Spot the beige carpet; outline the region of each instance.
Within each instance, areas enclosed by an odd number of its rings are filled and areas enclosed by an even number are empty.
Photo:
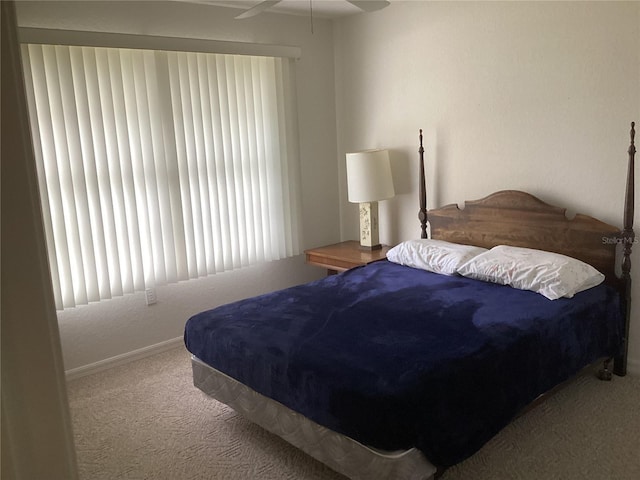
[[[189,355],[183,348],[178,349],[70,382],[69,395],[74,427],[80,475],[83,480],[148,479],[186,480],[190,479],[259,480],[345,480],[341,476],[279,439],[235,414],[231,409],[204,395],[192,385]],[[628,376],[624,378],[615,377],[612,383],[601,382],[589,375],[583,375],[556,395],[510,425],[473,457],[444,473],[443,480],[561,479],[640,480],[640,378]]]

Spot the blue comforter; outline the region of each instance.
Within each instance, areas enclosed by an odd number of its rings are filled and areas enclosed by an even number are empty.
[[[604,284],[576,295],[573,299],[549,300],[538,294],[460,277],[448,277],[382,261],[314,282],[226,305],[194,316],[186,324],[185,341],[188,350],[207,364],[322,425],[373,447],[392,451],[417,446],[436,466],[450,466],[473,454],[537,396],[565,380],[596,359],[618,353],[622,326],[618,294]]]

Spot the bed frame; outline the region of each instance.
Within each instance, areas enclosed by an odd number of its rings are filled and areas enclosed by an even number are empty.
[[[593,266],[606,276],[605,282],[618,289],[623,300],[623,312],[625,324],[622,352],[614,361],[614,373],[623,377],[627,370],[628,342],[631,299],[631,251],[636,237],[633,229],[634,207],[634,191],[635,123],[631,122],[628,166],[622,230],[592,217],[579,214],[572,219],[566,217],[566,209],[552,206],[527,193],[513,190],[499,191],[479,200],[465,202],[463,209],[454,204],[427,211],[423,137],[420,129],[420,174],[419,183],[421,238],[427,238],[427,223],[430,224],[431,238],[490,248],[499,245],[507,245],[532,248],[559,253],[579,259]],[[601,378],[610,379],[607,359]],[[622,245],[622,262],[618,261],[617,246]],[[619,269],[622,275],[617,275]]]
[[[635,238],[633,229],[635,130],[632,122],[624,213],[624,226],[623,230],[588,216],[578,215],[572,220],[566,218],[565,209],[552,206],[527,193],[511,190],[498,192],[480,200],[466,202],[464,208],[451,205],[427,211],[422,129],[420,133],[420,181],[419,186],[421,237],[427,239],[427,222],[429,222],[432,237],[462,243],[490,247],[500,244],[506,244],[548,250],[576,257],[593,265],[606,275],[606,281],[621,292],[623,313],[626,318],[623,351],[615,360],[615,374],[625,376],[627,360],[627,340],[629,330],[631,249]],[[226,404],[251,421],[279,436],[336,471],[354,480],[386,480],[390,478],[406,480],[428,480],[438,478],[445,470],[434,467],[416,448],[398,452],[387,452],[372,449],[352,439],[317,424],[277,402],[261,395],[234,379],[213,368],[192,356],[194,385],[210,396]],[[621,276],[617,275],[616,248],[622,246]],[[608,359],[602,376],[610,375],[607,369]]]

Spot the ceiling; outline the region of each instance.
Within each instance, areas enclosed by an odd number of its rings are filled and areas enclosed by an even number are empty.
[[[312,6],[314,16],[321,18],[337,18],[343,16],[361,13],[361,10],[348,2],[344,0],[282,0],[277,4],[269,8],[269,12],[299,15],[308,15]],[[179,0],[194,3],[201,3],[246,10],[262,2],[260,0]]]

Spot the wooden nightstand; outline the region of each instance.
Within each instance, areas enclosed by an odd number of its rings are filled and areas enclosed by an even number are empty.
[[[329,274],[335,274],[357,266],[365,265],[386,258],[386,253],[391,247],[383,245],[381,249],[370,251],[361,249],[358,241],[347,241],[341,243],[305,250],[306,258],[306,262],[310,264],[326,268]]]

